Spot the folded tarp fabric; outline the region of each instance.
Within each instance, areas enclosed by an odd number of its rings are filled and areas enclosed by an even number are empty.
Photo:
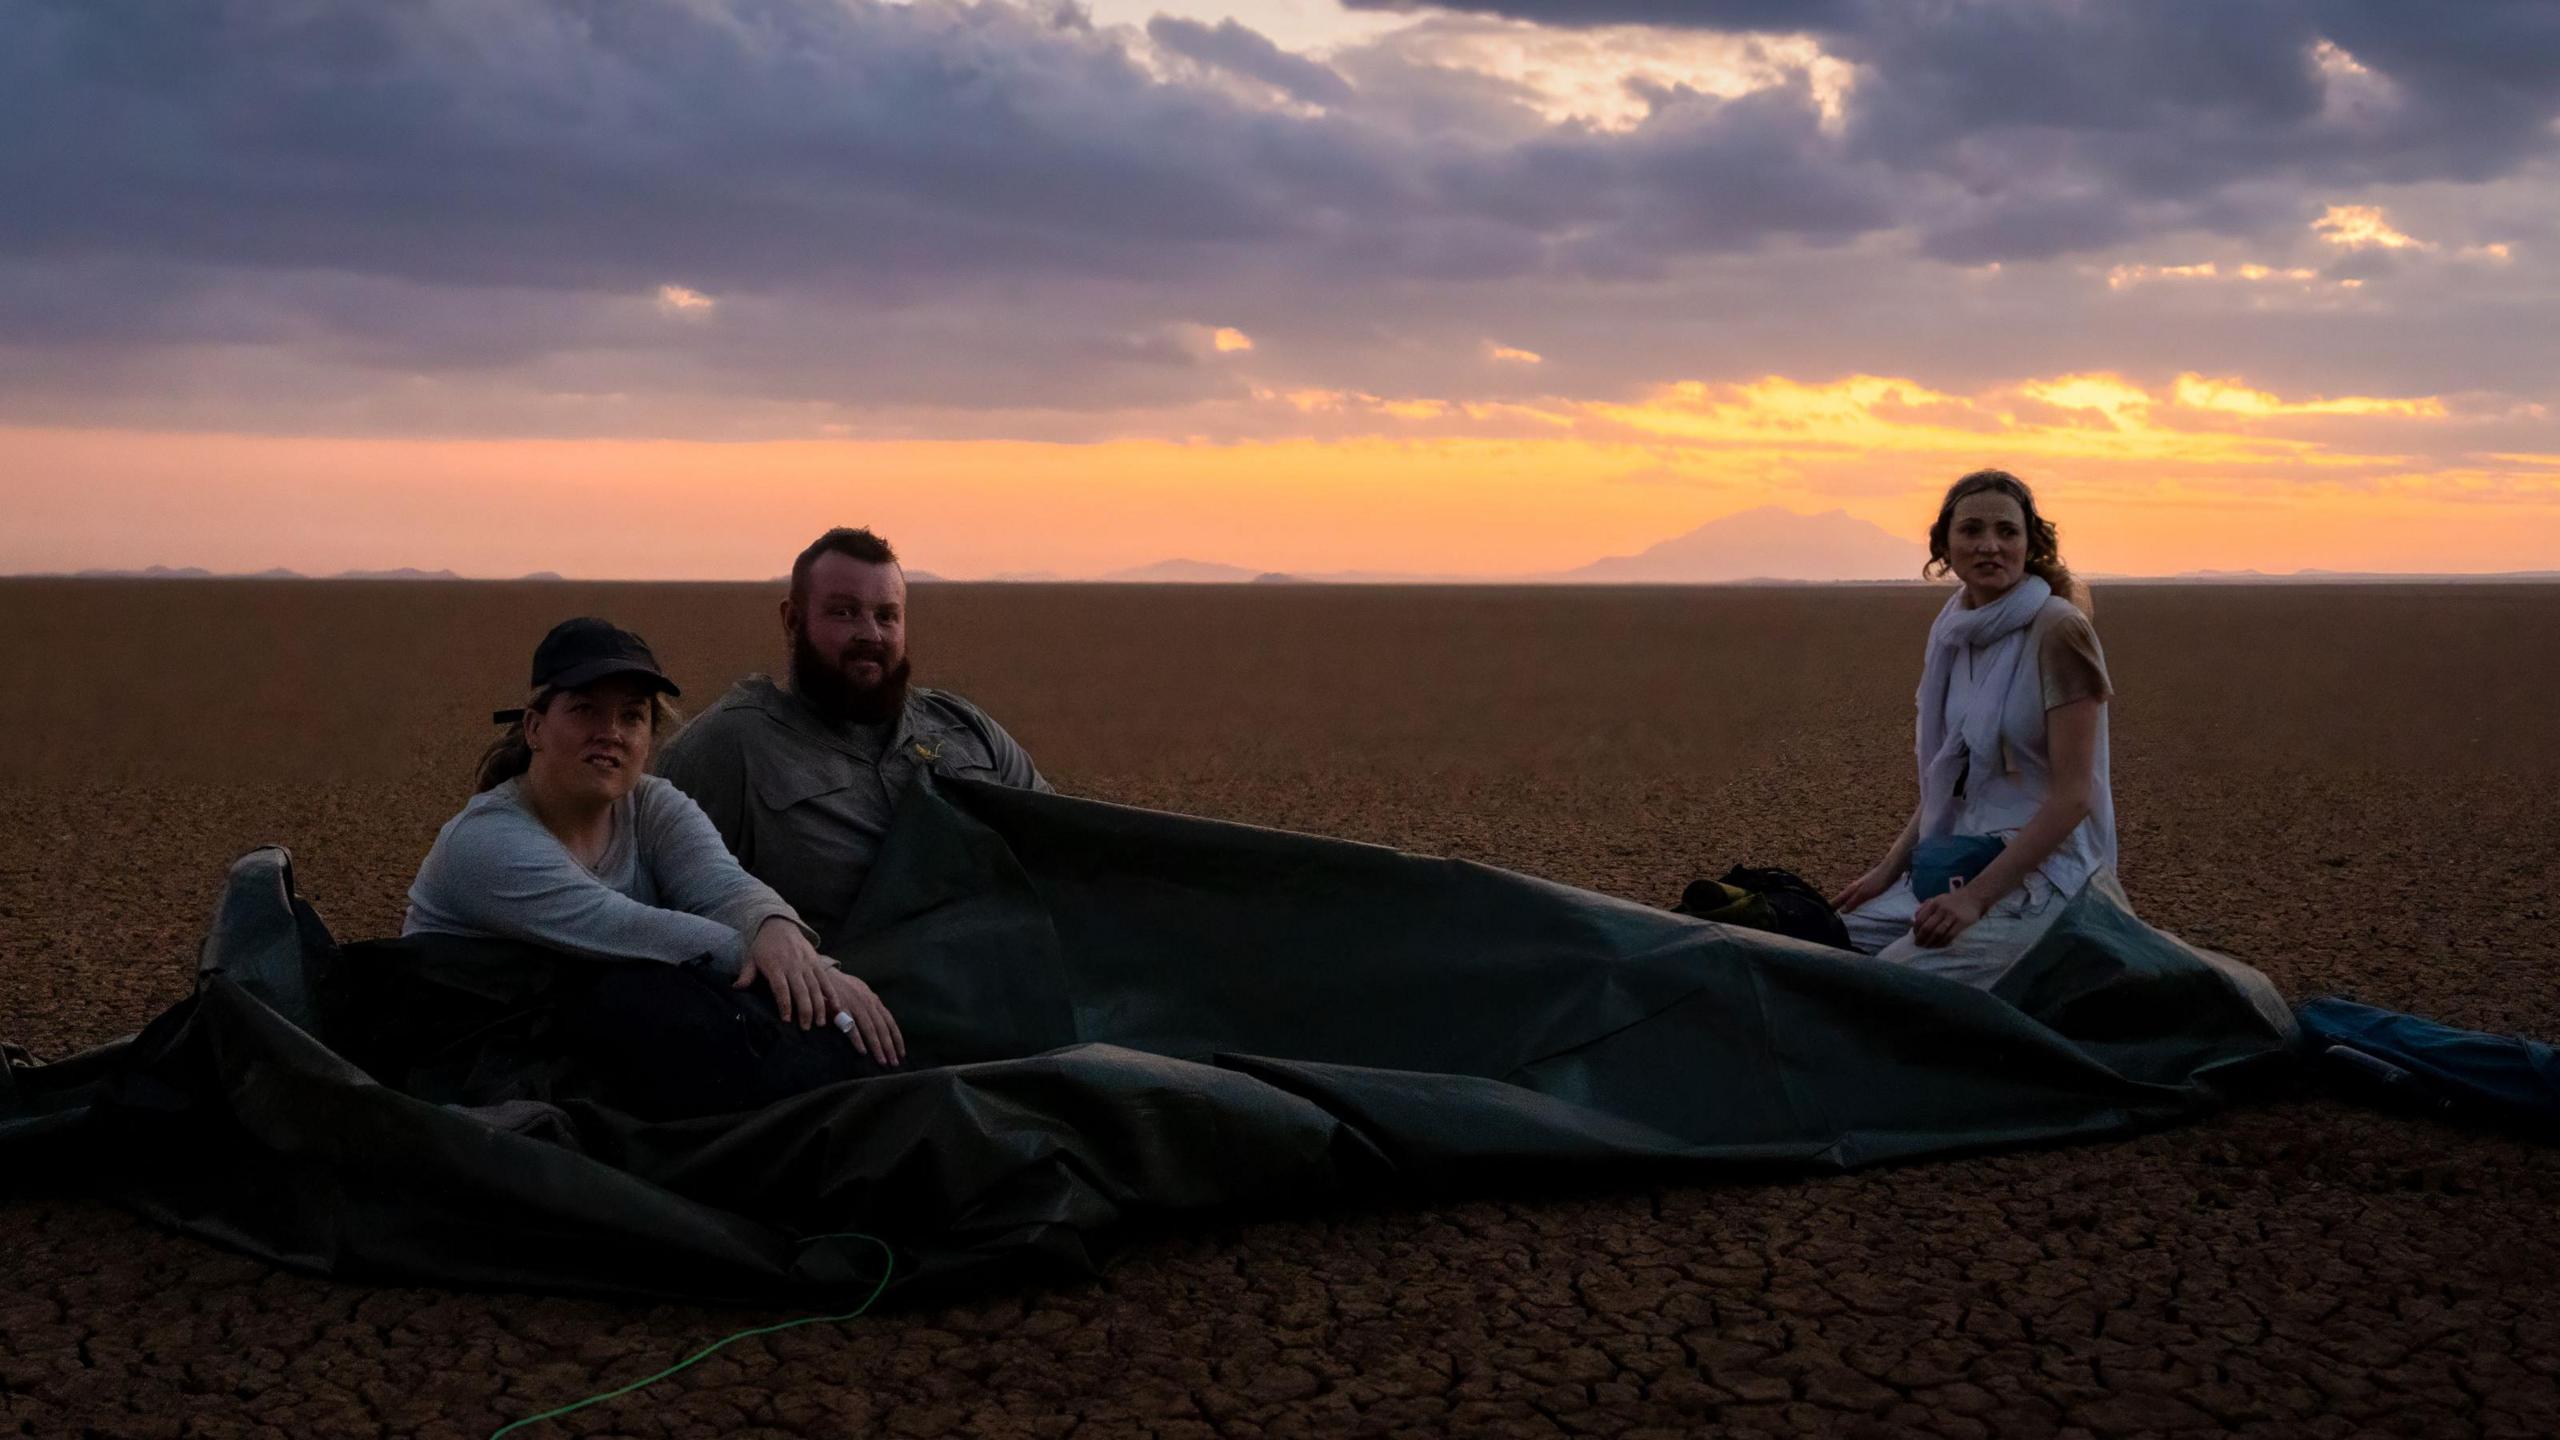
[[[109,1192],[168,1224],[307,1271],[370,1280],[812,1304],[867,1295],[881,1260],[856,1231],[892,1242],[899,1289],[1089,1273],[1108,1237],[1135,1216],[1626,1178],[1763,1177],[2121,1133],[2211,1106],[2238,1076],[2290,1056],[2291,1014],[2258,972],[2142,925],[2108,881],[2092,885],[1992,992],[1471,863],[959,781],[914,790],[830,953],[873,984],[900,1018],[913,1057],[906,1071],[818,1089],[752,1113],[652,1125],[617,1111],[554,1038],[553,1011],[591,963],[505,944],[425,938],[337,946],[294,888],[284,851],[256,850],[236,864],[204,947],[195,993],[129,1041],[52,1066],[20,1068],[0,1098],[0,1173]]]

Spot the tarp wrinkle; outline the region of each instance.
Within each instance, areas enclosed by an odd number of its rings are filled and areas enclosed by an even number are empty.
[[[428,937],[337,946],[293,889],[289,856],[270,846],[233,866],[203,951],[200,991],[129,1042],[54,1065],[16,1066],[0,1096],[0,1174],[78,1176],[172,1226],[305,1270],[361,1279],[733,1301],[858,1299],[878,1277],[878,1248],[835,1232],[877,1235],[895,1246],[900,1288],[1088,1272],[1114,1233],[1147,1214],[1306,1205],[1363,1193],[1551,1183],[1596,1175],[1764,1176],[2119,1133],[2217,1104],[2219,1079],[2286,1053],[2291,1021],[2262,975],[2141,925],[2110,886],[2080,895],[1996,993],[1465,862],[960,781],[935,781],[910,794],[844,927],[825,947],[883,994],[923,1067],[804,1094],[752,1114],[650,1125],[617,1110],[555,1043],[552,1002],[590,963],[518,946]]]

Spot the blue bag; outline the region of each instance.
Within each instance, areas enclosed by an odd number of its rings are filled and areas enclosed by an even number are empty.
[[[1910,867],[1914,896],[1924,902],[1953,890],[1959,882],[1969,882],[2005,850],[2007,841],[1996,836],[1947,836],[1921,841],[1913,849]]]

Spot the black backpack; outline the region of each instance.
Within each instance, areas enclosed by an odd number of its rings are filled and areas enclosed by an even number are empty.
[[[1673,909],[1683,914],[1728,925],[1774,933],[1843,950],[1851,949],[1845,926],[1821,893],[1796,873],[1780,868],[1733,866],[1720,879],[1692,881]]]

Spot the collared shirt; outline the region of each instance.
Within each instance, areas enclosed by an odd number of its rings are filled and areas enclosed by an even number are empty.
[[[895,724],[834,724],[767,676],[746,678],[690,722],[659,754],[656,770],[696,800],[746,871],[770,886],[825,940],[832,940],[851,909],[897,807],[919,773],[926,771],[1051,792],[1021,745],[975,706],[951,693],[915,687]]]

